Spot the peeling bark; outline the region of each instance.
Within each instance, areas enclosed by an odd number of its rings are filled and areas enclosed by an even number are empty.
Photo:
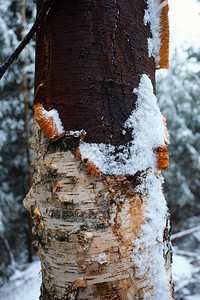
[[[137,177],[129,176],[93,176],[89,175],[84,165],[79,158],[75,158],[73,152],[69,151],[63,152],[48,153],[35,159],[34,165],[39,175],[35,188],[37,203],[41,212],[40,225],[44,222],[44,228],[38,230],[38,236],[42,241],[40,248],[40,257],[42,264],[42,275],[45,282],[45,289],[49,291],[52,298],[55,294],[61,299],[68,294],[72,283],[86,276],[87,288],[80,287],[82,295],[77,294],[77,299],[112,299],[128,299],[129,294],[133,296],[137,288],[141,294],[144,287],[142,282],[138,282],[134,279],[134,288],[132,287],[134,267],[130,257],[133,249],[132,240],[138,235],[142,221],[142,196],[134,192],[137,183]]]
[[[71,143],[68,137],[64,137],[60,144],[55,141],[53,150],[39,127],[35,123],[35,151],[34,166],[36,170],[34,186],[26,198],[24,205],[30,212],[36,201],[39,212],[34,213],[35,228],[34,232],[38,237],[40,258],[42,266],[42,276],[43,282],[41,299],[121,299],[144,299],[146,293],[151,293],[149,299],[153,299],[153,286],[146,273],[143,277],[137,277],[136,272],[138,268],[134,261],[133,253],[134,247],[133,241],[139,236],[142,224],[144,223],[143,210],[146,201],[144,195],[137,191],[137,187],[141,184],[141,178],[138,173],[134,176],[127,175],[115,176],[93,176],[88,173],[86,164],[74,155],[76,147],[78,147],[78,138],[70,137]],[[168,259],[166,264],[169,274],[171,269],[171,251],[169,246]]]

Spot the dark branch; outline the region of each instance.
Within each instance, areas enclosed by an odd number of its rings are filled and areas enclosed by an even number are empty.
[[[52,5],[54,1],[55,0],[44,0],[41,10],[39,12],[33,25],[28,33],[21,42],[11,55],[6,61],[5,63],[0,66],[0,80],[11,65],[18,57],[19,55],[32,38],[39,27],[44,17]]]

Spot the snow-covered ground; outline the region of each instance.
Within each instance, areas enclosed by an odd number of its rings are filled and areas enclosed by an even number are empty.
[[[174,249],[173,264],[173,277],[175,285],[176,295],[176,300],[200,300],[200,257],[196,255],[192,256],[192,252],[185,252],[180,255],[181,251],[176,248]],[[10,279],[4,286],[0,288],[0,300],[37,300],[39,299],[41,279],[40,272],[40,262],[36,261],[29,265],[28,268],[23,271],[16,270],[16,271]],[[194,261],[197,263],[194,265]]]
[[[200,300],[200,256],[196,255],[197,256],[193,255],[195,253],[186,252],[182,252],[183,255],[179,254],[175,254],[180,252],[176,249],[173,251],[175,252],[173,256],[173,278],[175,286],[175,290],[176,300]]]
[[[41,280],[40,271],[40,261],[36,261],[32,263],[23,271],[16,270],[14,274],[10,277],[9,281],[2,287],[0,289],[0,299],[3,300],[37,300],[39,299],[40,289]]]

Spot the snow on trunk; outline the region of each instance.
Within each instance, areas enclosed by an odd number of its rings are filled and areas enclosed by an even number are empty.
[[[124,124],[122,129],[122,133],[126,134],[126,130],[131,131],[132,139],[127,145],[115,146],[108,144],[102,144],[82,142],[79,147],[82,159],[89,159],[103,174],[116,175],[128,174],[133,175],[140,171],[150,168],[156,169],[157,158],[154,151],[157,147],[164,146],[167,140],[166,132],[163,118],[157,105],[157,100],[155,94],[154,96],[153,87],[150,79],[146,74],[142,74],[139,87],[134,89],[133,93],[137,95],[137,99],[136,108]]]
[[[149,57],[153,57],[155,62],[156,68],[160,68],[160,60],[164,58],[160,56],[164,53],[161,54],[162,43],[164,43],[167,51],[165,52],[169,52],[168,46],[169,42],[168,40],[169,36],[168,19],[167,15],[168,13],[168,0],[167,1],[163,0],[147,0],[147,8],[145,11],[144,19],[144,23],[145,27],[149,22],[152,36],[147,39],[148,49],[148,53]],[[167,11],[165,12],[164,10],[164,12],[166,16],[163,18],[162,13],[164,8],[166,8],[167,6]],[[163,28],[163,23],[165,23],[165,28]],[[162,65],[163,61],[162,63],[161,61],[161,67]],[[163,35],[163,31],[165,31],[164,33]]]
[[[144,195],[143,214],[144,222],[141,226],[141,230],[137,238],[133,242],[134,247],[133,254],[133,258],[138,268],[136,270],[135,276],[138,278],[142,278],[144,274],[148,274],[147,277],[153,286],[153,292],[145,294],[146,299],[163,300],[167,300],[171,298],[171,293],[169,285],[167,282],[170,282],[170,272],[166,273],[165,267],[165,261],[163,255],[164,252],[169,250],[163,242],[163,235],[166,225],[166,219],[168,212],[165,199],[162,190],[162,183],[163,179],[160,174],[155,174],[151,171],[145,175],[140,186],[136,189]]]

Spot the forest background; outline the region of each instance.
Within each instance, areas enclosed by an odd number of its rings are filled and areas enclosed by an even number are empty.
[[[170,64],[170,69],[166,71],[158,71],[157,76],[157,97],[160,108],[167,121],[170,138],[169,152],[171,168],[164,172],[165,181],[164,190],[171,214],[172,228],[173,233],[196,227],[200,225],[200,203],[199,199],[200,189],[200,42],[200,33],[192,29],[184,33],[190,38],[189,43],[183,44],[184,37],[178,41],[176,28],[173,20],[174,31],[171,36],[172,46]],[[32,103],[34,95],[34,49],[35,43],[34,38],[27,46],[18,59],[10,68],[0,82],[0,286],[3,286],[16,270],[22,268],[36,258],[31,247],[33,240],[31,233],[31,222],[28,214],[23,207],[22,202],[30,187],[30,164],[27,155],[27,131],[25,127],[25,117],[28,113],[30,133],[32,129]],[[196,299],[191,297],[197,295],[197,286],[200,276],[200,234],[196,232],[181,239],[174,239],[175,252],[180,254],[188,259],[185,263],[191,270],[185,270],[191,275],[183,278],[177,284],[177,299]],[[22,30],[20,4],[20,0],[0,0],[0,63],[4,62],[17,46],[22,36]],[[35,18],[35,5],[32,0],[26,0],[26,24],[24,34],[29,30]],[[28,112],[25,108],[24,99],[26,92],[23,88],[23,74],[26,74],[28,86]],[[197,0],[184,0],[186,5],[195,5],[200,14],[200,5]],[[31,147],[32,139],[32,132],[28,143]],[[172,10],[171,19],[176,17]],[[184,11],[180,11],[180,15],[184,16]],[[175,0],[171,0],[172,7]],[[177,47],[182,43],[182,48]],[[31,149],[29,155],[33,155]]]

